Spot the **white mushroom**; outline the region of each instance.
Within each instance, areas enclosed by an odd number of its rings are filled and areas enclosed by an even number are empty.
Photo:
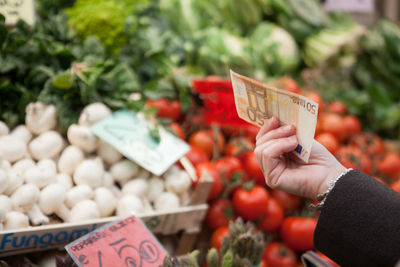
[[[58,161],[58,170],[63,173],[65,173],[71,175],[73,174],[77,166],[82,162],[84,158],[84,154],[80,148],[71,145],[71,146],[66,147],[61,154],[61,155]]]
[[[14,136],[9,135],[5,135],[5,136],[0,137],[0,151],[2,154],[4,159],[10,161],[10,162],[14,162],[24,157],[25,154],[27,150],[27,146],[24,141]]]
[[[49,169],[50,170],[54,172],[57,172],[57,168],[56,163],[53,159],[47,158],[45,158],[38,161],[37,166],[38,166]]]
[[[80,116],[78,121],[79,125],[91,126],[96,123],[106,118],[111,115],[111,110],[101,102],[96,102],[98,103],[93,103],[85,107],[82,112]]]
[[[92,198],[94,193],[92,189],[89,185],[83,184],[74,187],[67,191],[64,202],[65,202],[66,206],[71,209],[73,207],[79,202],[86,199],[90,199]]]
[[[4,160],[1,161],[1,169],[8,171],[11,169],[11,163],[8,161],[4,159]],[[0,153],[1,155],[1,151]]]
[[[105,217],[109,216],[115,211],[117,204],[117,200],[112,191],[109,189],[105,187],[100,187],[95,190],[94,195],[94,199],[97,204],[99,208],[100,214],[101,217]]]
[[[67,190],[71,189],[73,187],[73,183],[72,178],[71,176],[65,173],[58,173],[55,178],[55,183],[57,183],[62,184],[65,188]]]
[[[63,140],[61,136],[58,132],[54,131],[48,131],[43,133],[42,133],[37,137],[30,142],[29,146],[29,150],[31,154],[34,159],[38,160],[46,158],[51,158],[57,156],[58,153],[60,153],[63,147]]]
[[[100,212],[98,207],[96,203],[92,200],[84,200],[79,202],[71,209],[70,213],[69,222],[80,222],[95,219],[100,218]]]
[[[10,197],[13,209],[16,211],[25,212],[29,210],[32,206],[34,204],[38,201],[40,192],[39,188],[36,185],[32,184],[25,184],[21,186],[20,186]]]
[[[154,202],[154,203],[155,210],[168,210],[178,208],[180,205],[179,201],[179,197],[175,194],[171,192],[164,192],[158,196]]]
[[[122,188],[122,191],[124,195],[135,195],[139,197],[142,197],[146,195],[148,190],[149,186],[147,179],[143,178],[135,178],[124,184]]]
[[[4,223],[4,230],[12,230],[21,229],[29,227],[29,218],[23,213],[16,211],[9,211],[11,212],[7,213],[6,219]]]
[[[0,195],[0,223],[2,223],[6,218],[7,213],[11,211],[12,207],[12,206],[10,198],[4,195]]]
[[[110,172],[116,181],[122,185],[132,179],[139,171],[139,166],[136,164],[128,160],[122,160],[120,161],[115,163],[111,166],[110,171]]]
[[[98,143],[98,140],[96,136],[92,133],[90,128],[88,126],[84,126],[75,124],[73,124],[69,126],[67,133],[68,141],[73,145],[78,147],[87,153],[91,153],[95,151],[97,147]]]
[[[147,199],[148,199],[153,202],[164,190],[164,181],[160,177],[154,176],[152,177],[151,177],[148,183],[149,183],[149,187],[147,193]]]
[[[42,225],[47,224],[51,221],[50,220],[46,215],[45,216],[39,206],[36,203],[32,205],[31,209],[29,209],[26,213],[28,216],[30,220],[32,225]]]
[[[47,105],[43,103],[39,102],[31,103],[26,107],[26,112],[25,123],[29,130],[33,133],[37,135],[55,128],[56,124],[57,124],[56,111],[55,107],[52,105]]]
[[[182,170],[181,170],[174,173],[169,173],[165,175],[165,183],[167,190],[168,190],[176,194],[182,194],[186,192],[190,189],[192,182],[190,177],[188,173]]]
[[[116,215],[119,216],[123,217],[128,216],[134,214],[139,214],[144,212],[145,208],[142,201],[139,197],[132,195],[126,195],[119,199],[117,204]]]
[[[10,135],[18,138],[25,142],[27,145],[32,138],[32,134],[29,130],[25,125],[20,125],[15,128],[14,128],[10,134]]]
[[[103,187],[106,187],[111,189],[114,185],[115,187],[115,182],[113,177],[110,172],[105,171],[103,175],[102,184]]]
[[[73,176],[73,180],[77,185],[86,184],[92,187],[93,189],[98,187],[102,185],[103,181],[104,169],[102,162],[100,158],[96,158],[94,159],[86,159],[81,162],[77,167],[75,171]]]
[[[99,156],[103,159],[105,163],[110,164],[112,164],[118,161],[122,158],[122,154],[112,146],[110,145],[106,142],[102,140],[99,140],[97,151],[98,156]]]
[[[24,176],[25,171],[29,169],[30,168],[35,166],[35,162],[31,159],[27,158],[23,158],[25,159],[22,159],[13,164],[11,168],[13,171],[22,176]]]
[[[7,125],[2,121],[0,121],[0,136],[8,135],[9,133],[9,129]]]
[[[23,184],[24,180],[23,176],[19,174],[12,170],[8,171],[8,185],[4,192],[3,193],[9,196],[14,193],[14,191],[18,188]]]
[[[40,188],[42,188],[49,184],[54,182],[56,174],[55,165],[51,164],[50,161],[45,160],[47,161],[40,163],[40,161],[37,165],[30,168],[26,170],[24,174],[25,182],[28,183],[34,184]]]
[[[64,201],[66,193],[65,187],[62,184],[54,183],[49,185],[42,189],[40,193],[39,202],[39,206],[43,213],[47,215],[54,213],[60,218],[64,221],[68,221],[70,213],[69,209],[64,205]]]
[[[4,171],[5,170],[0,169],[0,194],[4,192],[7,188],[9,184],[9,179],[8,172]]]

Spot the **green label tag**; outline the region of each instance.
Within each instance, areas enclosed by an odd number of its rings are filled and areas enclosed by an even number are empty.
[[[121,110],[116,112],[108,118],[92,126],[91,129],[94,134],[120,151],[124,156],[133,161],[154,174],[159,176],[164,173],[167,169],[188,152],[190,148],[188,144],[160,127],[159,130],[159,140],[153,136],[151,132],[150,123],[144,118],[128,110]]]
[[[15,25],[20,18],[32,26],[35,22],[35,5],[34,0],[0,0],[0,13],[5,16],[7,25]]]

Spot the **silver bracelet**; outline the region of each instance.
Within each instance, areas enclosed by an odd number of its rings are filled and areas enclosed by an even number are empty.
[[[328,186],[328,188],[326,192],[322,194],[317,195],[317,200],[319,203],[315,205],[314,204],[310,204],[310,208],[318,210],[320,210],[323,206],[326,200],[328,195],[334,187],[337,181],[344,176],[353,169],[351,168],[349,168],[341,174],[334,180],[328,180],[327,184]]]

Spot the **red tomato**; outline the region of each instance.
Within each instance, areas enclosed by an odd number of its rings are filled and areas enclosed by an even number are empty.
[[[210,240],[210,246],[215,248],[219,251],[223,241],[225,237],[229,236],[229,230],[228,226],[222,226],[218,228],[213,232],[213,233]]]
[[[208,162],[209,160],[207,153],[202,149],[198,147],[194,146],[190,146],[190,149],[185,156],[186,156],[191,163],[196,167],[197,165],[201,163]]]
[[[303,217],[286,217],[281,226],[280,234],[282,239],[288,247],[297,251],[303,252],[314,248],[313,243],[313,236],[317,221],[315,218]]]
[[[400,180],[396,181],[390,185],[390,188],[400,194]]]
[[[207,172],[213,180],[213,184],[207,200],[211,200],[217,198],[223,191],[223,186],[220,177],[219,173],[216,168],[214,164],[210,162],[203,162],[205,163],[201,163],[196,166],[196,173],[199,180],[202,176],[203,176],[205,172]],[[196,187],[198,183],[198,180],[194,183]]]
[[[343,122],[346,128],[348,134],[353,135],[358,134],[361,132],[362,128],[360,120],[356,117],[352,115],[348,115],[344,117]]]
[[[268,267],[295,267],[297,263],[297,260],[295,252],[284,244],[279,242],[271,242],[265,247],[263,255],[263,259]]]
[[[233,203],[235,210],[236,214],[237,214],[246,220],[253,220],[259,218],[265,214],[265,208],[268,204],[269,195],[266,189],[261,186],[255,185],[249,191],[243,188],[239,188],[234,192],[233,197]]]
[[[333,267],[340,267],[340,265],[339,265],[329,258],[329,257],[318,251],[316,251],[317,256],[318,255],[327,262]]]
[[[260,263],[260,267],[268,267],[264,259],[262,259]]]
[[[305,93],[305,96],[311,100],[312,100],[317,103],[318,103],[319,107],[318,108],[318,114],[319,114],[323,111],[324,103],[322,98],[318,92],[314,91],[309,91]]]
[[[349,143],[358,147],[363,151],[368,153],[369,155],[374,156],[382,155],[384,153],[385,149],[384,144],[382,140],[378,135],[371,133],[363,133],[356,135],[352,136]]]
[[[176,135],[177,136],[181,139],[184,140],[186,140],[186,136],[182,128],[178,123],[174,122],[168,125],[168,126]]]
[[[253,142],[247,137],[232,137],[228,142],[225,147],[225,155],[230,156],[239,157],[245,152],[253,150],[255,146],[254,142]]]
[[[253,141],[254,143],[256,139],[256,137],[260,129],[258,126],[252,125],[250,124],[246,126],[245,125],[244,129],[246,137],[251,138],[249,139]]]
[[[319,134],[323,133],[322,124],[321,120],[319,119],[318,118],[316,125],[315,136],[318,136]],[[322,115],[321,113],[319,117],[322,117],[323,116],[323,112]]]
[[[206,215],[205,221],[207,225],[210,229],[214,230],[222,226],[228,226],[230,220],[234,219],[233,212],[233,206],[230,200],[221,198],[212,202],[210,205]]]
[[[222,134],[220,133],[216,136],[214,136],[214,132],[210,130],[198,130],[191,135],[189,139],[189,144],[193,146],[196,146],[201,148],[206,152],[210,159],[214,154],[215,140],[217,140],[217,147],[220,154],[223,150],[225,144],[225,140]]]
[[[337,113],[338,114],[343,115],[347,113],[347,109],[343,102],[339,101],[334,101],[336,102],[329,103],[327,108],[329,112],[333,113]]]
[[[161,99],[154,100],[150,100],[150,99],[146,101],[146,105],[150,107],[153,107],[157,109],[157,113],[156,116],[161,118],[165,118],[174,120],[178,120],[181,114],[181,105],[179,101],[178,100],[174,100],[170,101],[165,98],[161,98]]]
[[[377,135],[373,133],[365,133],[365,134],[367,141],[367,150],[370,155],[374,156],[378,155],[382,155],[385,151],[384,143],[383,142],[381,138]]]
[[[235,157],[230,156],[226,156],[219,159],[214,162],[215,166],[219,173],[221,178],[225,179],[229,182],[231,180],[232,176],[235,172],[239,172],[243,171],[243,168],[241,163],[239,159]]]
[[[297,84],[297,82],[293,79],[289,77],[280,77],[274,84],[274,86],[278,88],[287,90],[294,93],[301,94],[301,91]]]
[[[264,185],[265,185],[265,178],[263,173],[259,165],[254,152],[252,151],[248,151],[244,156],[244,169],[246,172],[250,180],[254,180],[257,184]]]
[[[400,155],[391,151],[384,156],[383,160],[378,163],[377,168],[379,171],[381,173],[388,177],[388,178],[395,179],[399,178],[400,174]]]
[[[302,197],[298,196],[282,191],[281,190],[271,189],[270,191],[271,195],[283,208],[286,213],[292,212],[297,210],[301,207],[302,203]]]
[[[284,218],[284,211],[282,207],[274,198],[270,197],[267,204],[265,214],[263,219],[258,225],[258,227],[262,230],[266,232],[273,232],[277,230],[278,230],[282,223]]]
[[[362,150],[357,147],[349,145],[348,146],[344,146],[339,148],[336,154],[336,156],[341,163],[347,168],[351,168],[360,170],[366,173],[366,174],[370,174],[372,171],[372,161],[369,156],[365,154]]]
[[[320,117],[322,130],[324,132],[328,132],[335,136],[339,142],[343,142],[347,137],[347,130],[344,124],[343,119],[340,115],[332,113],[326,113]]]
[[[325,147],[330,152],[334,154],[338,150],[339,146],[339,142],[338,141],[334,135],[328,132],[324,132],[326,133],[322,133],[317,136],[316,136],[315,140],[317,141]]]

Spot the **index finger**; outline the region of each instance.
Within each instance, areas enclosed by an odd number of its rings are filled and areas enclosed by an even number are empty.
[[[279,127],[279,121],[277,117],[274,116],[272,117],[266,121],[259,131],[256,137],[256,141],[262,136],[268,132],[278,127]]]

